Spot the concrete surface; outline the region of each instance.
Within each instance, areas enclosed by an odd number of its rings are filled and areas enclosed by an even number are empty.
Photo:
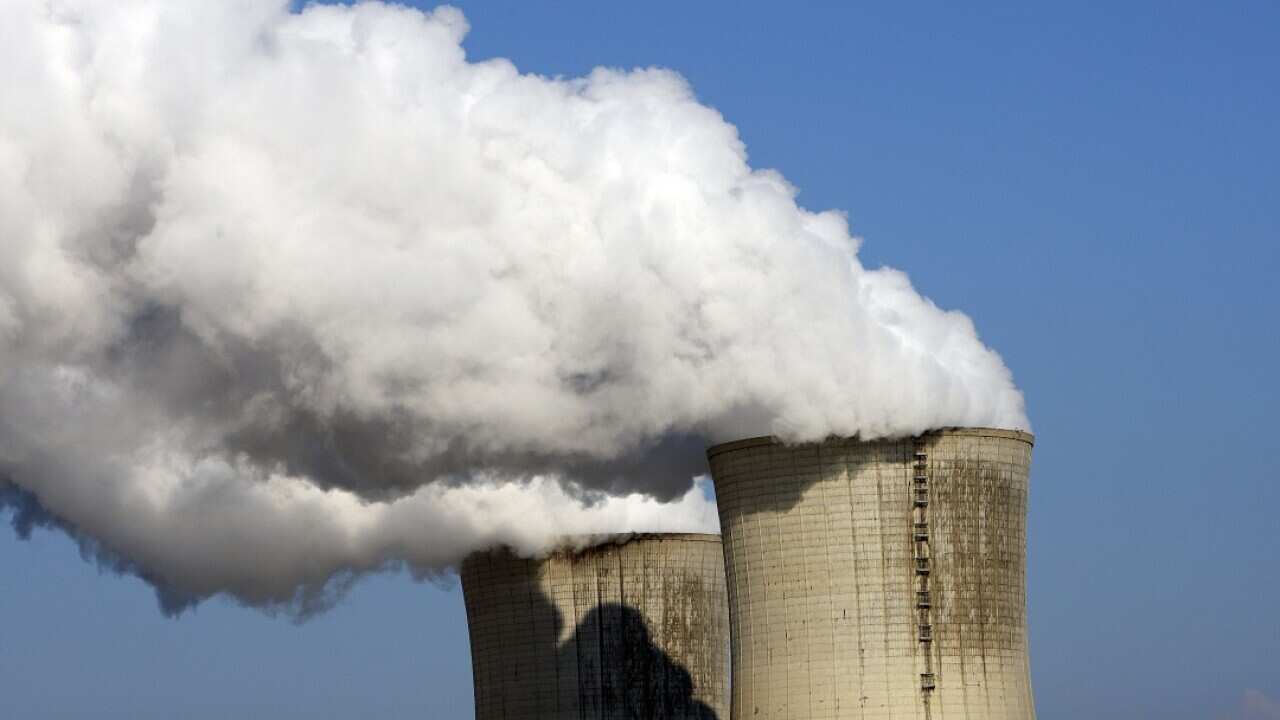
[[[718,500],[726,563],[732,635],[732,718],[746,720],[881,718],[936,720],[1032,720],[1035,715],[1028,665],[1025,592],[1025,524],[1032,436],[1022,432],[953,428],[907,439],[867,442],[843,439],[788,447],[766,437],[723,444],[708,450]]]
[[[579,552],[563,551],[542,559],[520,559],[505,549],[475,554],[463,562],[461,573],[470,633],[477,720],[637,718],[728,719],[728,611],[725,593],[723,557],[719,536],[697,534],[636,535]]]

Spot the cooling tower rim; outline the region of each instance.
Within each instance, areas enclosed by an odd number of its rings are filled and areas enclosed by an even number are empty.
[[[632,533],[615,533],[608,539],[599,544],[626,544],[637,541],[658,540],[672,540],[710,542],[721,542],[721,533],[675,532],[636,532]],[[588,535],[580,535],[576,536],[568,536],[571,540],[580,538],[599,537]]]
[[[634,533],[580,534],[565,535],[557,539],[557,544],[544,552],[527,557],[519,553],[510,545],[505,543],[469,553],[462,561],[464,565],[473,559],[488,555],[505,553],[530,562],[538,562],[555,556],[588,554],[609,547],[619,547],[638,542],[666,541],[722,543],[721,533],[673,532],[636,532]]]
[[[948,427],[926,431],[917,437],[933,437],[942,435],[984,437],[1018,440],[1034,446],[1035,436],[1025,431],[982,427]],[[820,442],[788,443],[774,436],[762,436],[729,441],[711,446],[706,451],[708,459],[724,453],[757,446],[768,445],[786,446],[791,445],[815,445],[827,443],[858,442],[858,438],[833,438]],[[904,438],[882,438],[865,442],[897,441]]]

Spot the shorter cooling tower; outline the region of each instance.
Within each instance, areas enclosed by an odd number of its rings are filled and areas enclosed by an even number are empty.
[[[469,626],[477,720],[571,718],[578,720],[617,718],[728,720],[729,629],[722,547],[718,535],[694,534],[631,535],[581,551],[561,551],[544,558],[524,559],[505,549],[472,554],[462,564],[461,573]]]

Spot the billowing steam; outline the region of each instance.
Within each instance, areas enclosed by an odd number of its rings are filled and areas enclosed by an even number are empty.
[[[402,564],[429,575],[473,549],[503,540],[535,552],[563,532],[699,529],[714,525],[714,510],[691,485],[709,441],[772,433],[789,439],[906,434],[946,425],[1026,427],[1022,398],[1000,358],[980,342],[967,316],[935,308],[896,270],[862,268],[842,214],[803,211],[780,174],[750,168],[736,130],[668,70],[597,70],[582,79],[523,76],[505,59],[468,63],[460,46],[467,22],[450,7],[426,14],[377,2],[291,11],[282,1],[1,0],[0,121],[0,497],[21,532],[43,523],[73,532],[91,556],[154,581],[170,609],[222,592],[253,604],[308,610],[361,572]]]

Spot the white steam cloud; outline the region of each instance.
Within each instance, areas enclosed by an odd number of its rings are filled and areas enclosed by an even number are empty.
[[[793,189],[777,172],[751,169],[735,129],[669,70],[596,70],[582,79],[522,76],[508,60],[468,62],[460,45],[467,21],[451,7],[425,13],[375,2],[292,12],[284,1],[0,0],[0,427],[0,505],[9,504],[20,532],[42,522],[65,528],[102,559],[153,581],[173,608],[220,592],[262,606],[314,607],[347,577],[401,563],[424,575],[446,568],[471,550],[503,541],[536,553],[562,533],[713,529],[715,512],[690,479],[703,471],[705,443],[767,433],[798,441],[837,435],[900,436],[950,424],[1027,428],[1022,399],[1000,357],[981,343],[969,319],[924,300],[900,271],[862,268],[843,215],[799,209]]]

